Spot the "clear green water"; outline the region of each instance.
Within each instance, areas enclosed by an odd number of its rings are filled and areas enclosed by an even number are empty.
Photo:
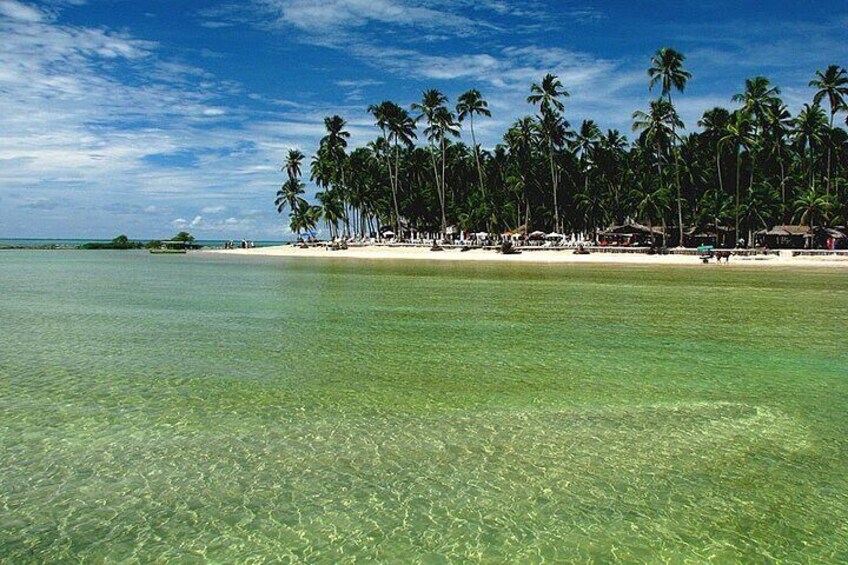
[[[623,562],[848,561],[848,276],[845,272],[705,267],[650,269],[636,267],[464,265],[152,256],[144,253],[13,251],[0,254],[0,562],[355,562]]]

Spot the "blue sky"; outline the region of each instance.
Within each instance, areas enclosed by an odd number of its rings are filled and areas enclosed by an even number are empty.
[[[299,147],[310,156],[322,134],[323,116],[338,113],[349,121],[353,145],[362,145],[377,135],[364,108],[386,98],[408,106],[429,86],[443,90],[452,100],[467,88],[478,87],[489,101],[494,117],[479,123],[478,139],[486,148],[496,144],[511,121],[533,110],[524,102],[530,84],[547,72],[558,74],[571,94],[566,115],[573,125],[587,118],[630,134],[630,115],[649,101],[646,70],[651,54],[664,45],[683,51],[694,77],[686,91],[674,100],[690,130],[704,110],[719,104],[731,108],[730,96],[742,90],[745,78],[764,74],[780,87],[793,112],[810,99],[809,79],[829,64],[848,65],[848,2],[619,1],[391,0],[256,0],[196,2],[192,0],[0,0],[0,237],[110,237],[122,232],[137,238],[165,236],[184,228],[203,238],[277,239],[288,233],[271,204],[281,179],[280,166],[287,147]]]

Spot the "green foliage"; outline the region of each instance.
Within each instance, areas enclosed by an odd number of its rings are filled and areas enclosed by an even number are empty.
[[[130,241],[126,235],[119,235],[110,242],[92,242],[86,243],[80,246],[81,249],[90,250],[121,250],[139,249],[143,248],[142,242]]]
[[[454,225],[468,231],[498,232],[517,229],[588,233],[630,220],[674,230],[675,241],[687,228],[715,231],[731,228],[737,238],[774,225],[801,221],[821,226],[848,224],[848,133],[835,121],[835,114],[847,113],[848,75],[840,66],[816,73],[811,100],[796,116],[790,114],[777,86],[761,75],[748,79],[731,100],[735,107],[709,109],[697,123],[699,131],[688,133],[672,98],[683,92],[692,75],[683,68],[685,56],[665,47],[652,57],[648,83],[660,96],[632,114],[636,139],[628,140],[617,131],[602,132],[595,122],[584,118],[574,129],[566,118],[567,89],[556,76],[548,74],[530,88],[528,114],[511,125],[500,144],[487,149],[476,144],[475,119],[492,114],[481,93],[472,89],[460,95],[454,108],[442,92],[429,88],[411,108],[415,116],[390,100],[367,108],[381,134],[368,144],[349,152],[345,120],[336,115],[325,119],[326,133],[311,161],[311,180],[319,186],[317,211],[304,198],[300,151],[291,149],[284,170],[288,177],[277,194],[275,205],[296,232],[323,221],[332,235],[367,235],[388,224],[397,232],[439,233]],[[424,134],[416,146],[418,127]]]
[[[195,241],[195,237],[189,233],[184,231],[181,231],[171,239],[174,241],[181,241],[189,243],[193,243]]]

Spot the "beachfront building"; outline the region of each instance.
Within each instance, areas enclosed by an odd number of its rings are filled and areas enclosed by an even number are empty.
[[[649,247],[653,245],[660,246],[664,246],[665,239],[664,234],[662,229],[658,227],[650,227],[632,222],[619,226],[614,226],[598,234],[598,238],[600,246],[618,246]]]
[[[848,249],[848,237],[845,232],[844,228],[839,229],[819,227],[813,228],[801,225],[779,225],[767,230],[763,230],[756,233],[756,239],[757,245],[778,249],[812,249],[841,250]]]
[[[685,247],[695,248],[706,245],[712,246],[716,248],[733,248],[735,245],[733,228],[722,226],[709,226],[702,229],[693,226],[687,229],[684,233]],[[675,237],[675,242],[669,242],[673,245],[677,242]]]
[[[757,246],[762,246],[773,249],[809,249],[813,247],[813,231],[809,226],[799,225],[777,225],[768,230],[762,230],[755,233],[755,241]]]

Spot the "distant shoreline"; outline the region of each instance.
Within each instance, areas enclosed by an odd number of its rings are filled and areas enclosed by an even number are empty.
[[[698,256],[677,254],[659,255],[624,251],[618,252],[594,252],[587,255],[577,255],[572,250],[552,249],[540,249],[524,250],[521,254],[505,255],[489,249],[474,249],[464,252],[455,248],[447,248],[443,251],[433,252],[427,247],[410,247],[379,245],[360,246],[335,251],[319,246],[304,249],[291,245],[248,249],[222,250],[205,250],[201,253],[256,257],[312,258],[375,260],[407,260],[452,262],[480,262],[558,264],[624,264],[637,265],[704,266]],[[722,262],[721,267],[729,266],[808,267],[848,268],[848,255],[832,256],[806,256],[792,257],[785,253],[780,255],[733,256],[727,265]],[[715,259],[709,262],[715,267]]]

